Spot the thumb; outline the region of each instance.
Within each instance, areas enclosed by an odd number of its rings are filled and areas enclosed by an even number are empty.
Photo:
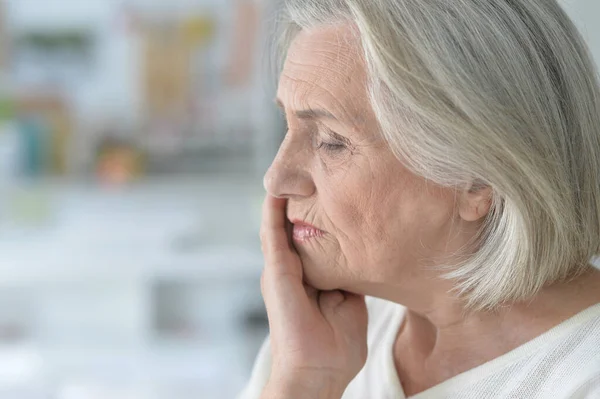
[[[341,303],[338,307],[338,312],[339,317],[356,321],[358,325],[363,325],[366,327],[368,320],[368,315],[367,308],[364,296],[350,293],[345,293],[345,301]]]
[[[333,324],[345,324],[349,323],[358,325],[367,324],[368,318],[366,305],[364,296],[336,290],[337,291],[322,292],[319,297],[319,305],[324,316]]]

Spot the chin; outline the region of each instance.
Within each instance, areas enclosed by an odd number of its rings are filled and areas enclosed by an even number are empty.
[[[329,291],[341,289],[345,282],[341,280],[339,275],[335,275],[332,271],[335,270],[331,263],[325,260],[317,261],[301,255],[301,258],[303,266],[304,280],[306,284],[320,291]]]

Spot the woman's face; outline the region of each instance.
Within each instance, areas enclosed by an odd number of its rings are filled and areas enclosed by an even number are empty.
[[[278,101],[285,113],[289,129],[278,154],[265,178],[265,186],[270,195],[289,198],[287,215],[294,228],[294,243],[303,263],[306,282],[321,290],[341,289],[374,296],[374,290],[389,287],[409,289],[427,276],[426,266],[437,264],[435,260],[458,250],[470,237],[456,213],[455,191],[438,186],[409,172],[393,154],[378,130],[378,125],[368,99],[366,88],[366,72],[357,41],[350,33],[350,28],[339,26],[301,32],[290,48],[278,89]],[[320,232],[313,231],[302,224],[314,225]]]

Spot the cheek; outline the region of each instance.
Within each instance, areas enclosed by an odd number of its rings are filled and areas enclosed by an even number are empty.
[[[347,255],[357,252],[366,253],[372,250],[371,245],[381,241],[387,233],[389,226],[389,214],[398,215],[397,211],[392,212],[388,209],[397,206],[396,193],[390,189],[390,183],[394,183],[393,177],[385,173],[373,173],[373,167],[383,165],[373,165],[372,161],[356,157],[354,164],[337,167],[333,177],[328,171],[322,168],[315,177],[315,181],[319,195],[319,203],[328,228],[333,231],[342,251]],[[378,153],[376,158],[384,158]]]
[[[439,244],[452,215],[452,194],[401,168],[391,173],[382,175],[369,186],[365,187],[370,194],[362,198],[362,202],[354,207],[359,222],[355,223],[363,247],[361,249],[367,258],[385,264],[399,264],[415,263],[420,259],[432,255],[432,249]]]
[[[349,235],[350,232],[360,227],[363,222],[364,212],[361,206],[360,195],[360,188],[353,185],[340,179],[325,186],[321,193],[320,198],[322,205],[327,217],[333,228],[343,234]]]
[[[422,181],[415,184],[412,189],[403,191],[398,197],[399,201],[394,208],[386,207],[389,211],[386,217],[387,223],[390,227],[389,233],[395,244],[391,247],[396,255],[413,264],[431,263],[428,261],[440,257],[443,253],[449,228],[451,228],[453,220],[454,198],[453,193],[440,187],[433,187]]]
[[[369,210],[372,205],[365,193],[365,187],[358,187],[347,181],[340,180],[329,185],[321,191],[320,200],[325,218],[327,227],[334,237],[337,254],[343,263],[352,268],[352,264],[364,264],[364,260],[373,249],[371,241],[375,234],[373,227],[374,217],[381,217]]]

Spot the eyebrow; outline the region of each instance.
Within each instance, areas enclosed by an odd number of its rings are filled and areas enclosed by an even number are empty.
[[[298,118],[303,119],[328,119],[337,120],[338,118],[330,112],[324,109],[312,109],[308,108],[310,109],[298,110],[293,112]],[[285,107],[280,99],[276,99],[275,102],[278,107],[285,113]]]

